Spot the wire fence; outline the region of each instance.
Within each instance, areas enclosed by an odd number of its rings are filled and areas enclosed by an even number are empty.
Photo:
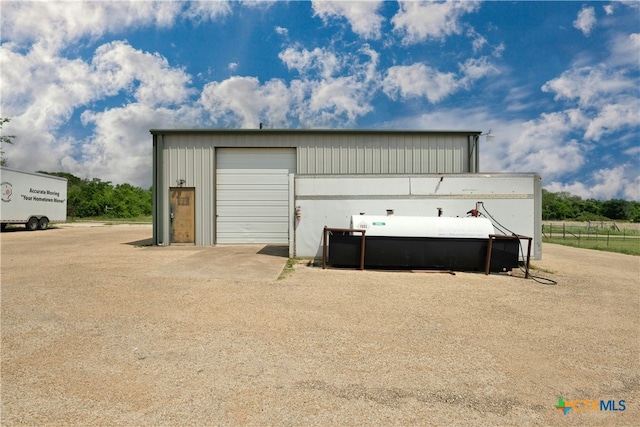
[[[577,241],[586,240],[591,240],[609,243],[614,238],[616,241],[630,239],[638,239],[639,235],[638,230],[620,227],[614,222],[608,222],[605,227],[604,222],[594,222],[581,225],[569,224],[543,224],[542,229],[543,237],[550,239],[577,240]]]

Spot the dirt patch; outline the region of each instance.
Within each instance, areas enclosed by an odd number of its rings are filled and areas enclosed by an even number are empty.
[[[172,265],[199,250],[181,247],[156,248],[139,245],[151,236],[150,226],[70,227],[37,232],[2,233],[2,368],[2,425],[443,425],[633,425],[640,414],[638,321],[640,314],[640,258],[544,244],[543,260],[535,262],[558,286],[543,285],[517,276],[462,273],[454,275],[320,269],[299,263],[285,278],[236,280],[200,272],[191,276],[170,274]],[[566,400],[625,400],[626,411],[571,411],[566,416],[554,408],[560,395]]]

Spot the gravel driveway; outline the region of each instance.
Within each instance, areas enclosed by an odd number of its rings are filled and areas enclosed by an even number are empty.
[[[122,225],[104,227],[65,227],[37,232],[6,232],[1,234],[1,359],[1,425],[124,425],[128,426],[219,425],[481,425],[634,425],[640,417],[639,333],[640,301],[640,257],[546,245],[536,274],[557,280],[556,287],[509,275],[464,273],[449,274],[340,270],[325,270],[300,263],[282,280],[238,280],[231,277],[169,274],[173,266],[205,255],[197,247],[142,247],[152,235],[149,225]],[[625,400],[625,411],[571,411],[566,415],[554,408],[560,396],[567,400]]]

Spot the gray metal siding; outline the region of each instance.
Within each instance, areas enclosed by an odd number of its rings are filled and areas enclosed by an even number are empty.
[[[302,174],[418,174],[441,173],[470,173],[476,158],[469,159],[469,134],[427,133],[366,133],[362,134],[340,133],[265,133],[213,133],[169,134],[164,137],[171,147],[184,146],[192,141],[211,148],[216,147],[297,147],[297,173]]]
[[[395,137],[391,135],[356,135],[334,136],[329,139],[325,136],[317,135],[301,139],[298,144],[298,174],[416,174],[439,173],[469,173],[468,137],[464,135],[430,135],[426,136],[410,135]]]
[[[211,245],[215,243],[215,152],[208,142],[197,136],[185,135],[178,142],[173,138],[165,138],[165,174],[164,199],[168,200],[169,187],[179,186],[179,180],[184,180],[183,187],[194,187],[196,204],[195,221],[195,245]],[[167,218],[167,231],[165,236],[169,235],[168,229],[170,225]],[[165,209],[168,209],[168,202],[165,202]]]
[[[152,131],[156,143],[154,149],[154,188],[155,196],[154,219],[154,243],[159,244],[169,244],[170,226],[168,195],[170,187],[178,186],[178,180],[184,180],[183,186],[196,188],[196,245],[212,245],[216,243],[216,149],[227,148],[292,148],[296,152],[294,171],[299,174],[337,175],[354,174],[412,174],[465,173],[472,172],[477,160],[477,149],[470,153],[470,142],[480,132],[362,131],[276,131],[169,130],[165,131]]]

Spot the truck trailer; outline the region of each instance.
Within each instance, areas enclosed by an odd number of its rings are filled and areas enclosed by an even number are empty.
[[[1,199],[0,206],[0,225],[4,231],[7,224],[24,224],[27,230],[45,230],[50,223],[66,222],[67,204],[67,179],[39,173],[26,172],[0,166]]]

